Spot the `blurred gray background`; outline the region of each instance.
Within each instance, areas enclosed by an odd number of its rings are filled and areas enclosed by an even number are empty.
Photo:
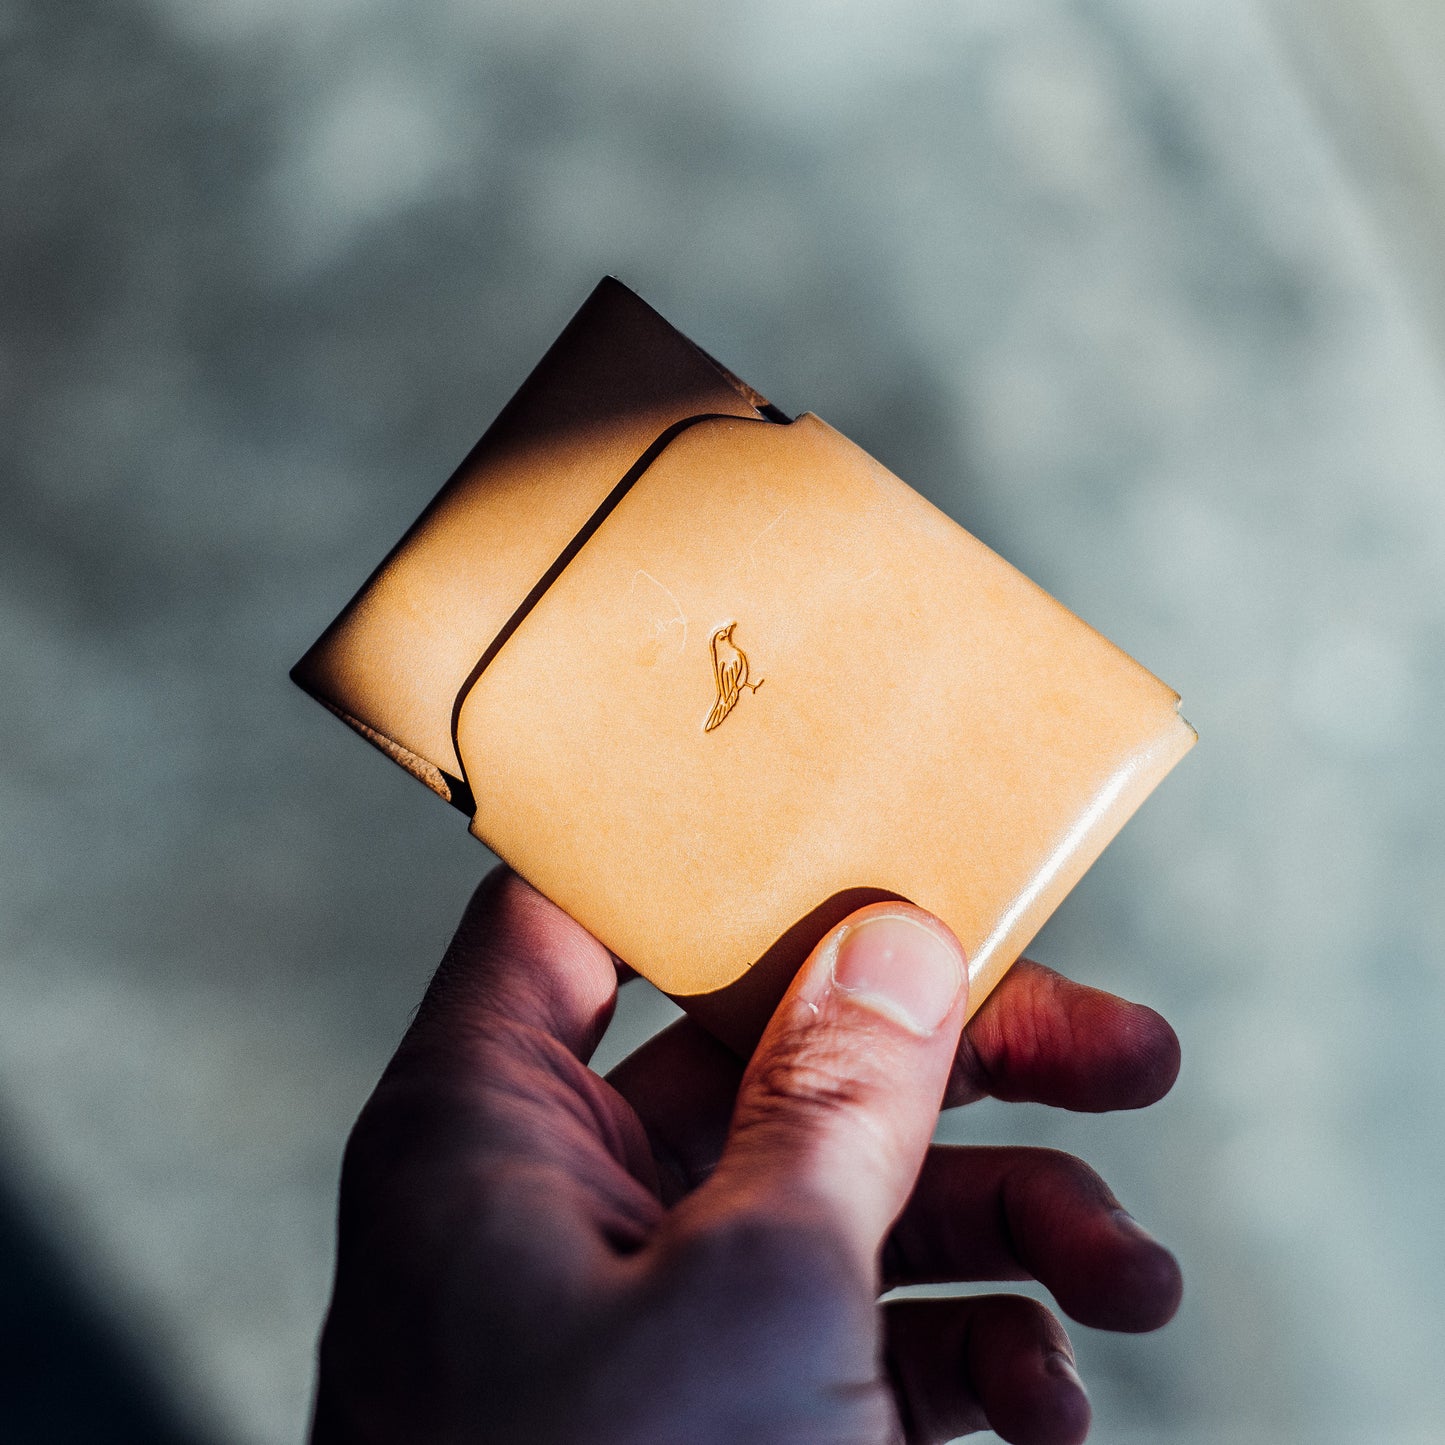
[[[314,1338],[328,1292],[334,1183],[343,1141],[487,859],[457,816],[289,686],[285,671],[454,466],[600,275],[613,271],[787,411],[817,410],[1176,687],[1202,739],[1039,938],[1036,957],[1162,1008],[1182,1034],[1186,1067],[1172,1098],[1147,1114],[1091,1119],[985,1104],[947,1122],[948,1137],[1048,1142],[1087,1155],[1182,1258],[1189,1291],[1176,1323],[1144,1340],[1073,1330],[1104,1443],[1434,1445],[1445,1442],[1445,752],[1438,723],[1445,700],[1445,13],[1431,0],[925,0],[700,6],[407,0],[8,0],[0,5],[0,458],[0,1215],[10,1220],[0,1330],[43,1377],[92,1358],[61,1415],[14,1439],[289,1442],[305,1431]],[[635,992],[609,1058],[667,1010]],[[34,1321],[54,1317],[61,1343],[43,1360]]]

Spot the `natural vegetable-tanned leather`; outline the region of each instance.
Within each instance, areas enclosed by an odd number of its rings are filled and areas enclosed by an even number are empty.
[[[801,959],[827,926],[861,903],[892,894],[942,916],[967,950],[974,1010],[1123,822],[1195,740],[1174,693],[837,432],[810,414],[788,422],[616,282],[604,282],[428,511],[292,674],[297,681],[445,796],[474,810],[472,832],[618,954],[736,1048],[748,1048]]]

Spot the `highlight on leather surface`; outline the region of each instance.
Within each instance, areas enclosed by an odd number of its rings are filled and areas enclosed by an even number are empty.
[[[618,282],[603,280],[456,472],[291,674],[305,690],[445,776],[466,779],[451,733],[454,707],[471,673],[536,586],[569,550],[619,485],[625,486],[674,427],[698,416],[723,413],[760,419],[769,403],[718,365]]]
[[[975,1009],[1111,837],[1195,740],[1173,692],[853,444],[812,414],[789,421],[614,281],[603,282],[450,482],[297,668],[295,679],[427,784],[472,814],[472,832],[724,1040],[746,1049],[812,943],[858,899],[904,897],[942,916],[967,949]]]

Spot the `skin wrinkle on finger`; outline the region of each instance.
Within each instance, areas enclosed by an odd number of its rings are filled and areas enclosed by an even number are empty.
[[[509,1121],[511,1136],[509,1146],[514,1152],[555,1159],[559,1166],[576,1167],[591,1155],[580,1151],[575,1141],[555,1138],[558,1112],[568,1114],[576,1126],[574,1133],[604,1150],[606,1160],[596,1158],[586,1173],[596,1187],[606,1186],[613,1192],[629,1193],[622,1181],[640,1186],[651,1199],[658,1195],[656,1165],[650,1143],[638,1120],[606,1083],[558,1046],[554,1075],[535,1069],[529,1078],[506,1078],[494,1074],[483,1088],[480,1106],[485,1118]]]
[[[896,1092],[890,1085],[909,1050],[888,1048],[902,1031],[882,1022],[856,1027],[845,1041],[838,1040],[827,1027],[833,1009],[826,1003],[818,1020],[789,1036],[786,1046],[766,1052],[750,1069],[725,1150],[750,1167],[766,1171],[780,1155],[786,1159],[796,1189],[821,1188],[825,1194],[839,1194],[844,1182],[837,1177],[840,1149],[847,1138],[848,1166],[847,1192],[859,1196],[892,1192],[889,1180],[912,1179],[911,1148],[926,1148],[926,1138],[900,1137],[893,1102]],[[936,1101],[928,1107],[936,1118]]]
[[[488,1060],[504,1060],[515,1069],[518,1048],[529,1041],[534,1051],[527,1071],[534,1089],[574,1112],[580,1124],[591,1123],[614,1160],[635,1177],[652,1159],[649,1142],[636,1117],[612,1088],[554,1038],[541,1031],[524,1026],[511,1031],[504,1047],[493,1037],[490,1049],[482,1054],[478,1061],[487,1078],[482,1093],[495,1088],[509,1075],[505,1069],[487,1069]],[[522,1081],[513,1079],[520,1092]]]
[[[588,951],[575,950],[576,966],[565,960],[562,967],[545,975],[526,968],[527,952],[517,948],[514,958],[492,948],[477,956],[449,954],[439,973],[435,1007],[424,1005],[417,1018],[426,1026],[464,1030],[474,1019],[502,1019],[536,1028],[557,1040],[584,1063],[590,1057],[616,1010],[616,973]]]
[[[947,1091],[945,1107],[957,1107],[988,1095],[1007,1101],[1044,1103],[1084,1113],[1139,1108],[1157,1101],[1171,1089],[1179,1070],[1179,1043],[1172,1029],[1155,1011],[1074,982],[1031,960],[1020,960],[968,1026]]]
[[[476,889],[418,1013],[417,1022],[425,1027],[455,1025],[471,1016],[500,1017],[530,1023],[559,1038],[578,1058],[589,1058],[613,1013],[618,983],[612,955],[581,926],[510,871],[500,867],[485,877]],[[548,958],[551,966],[542,971],[534,965],[538,957]]]

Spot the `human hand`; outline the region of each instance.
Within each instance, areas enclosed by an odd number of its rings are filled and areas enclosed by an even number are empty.
[[[1068,1445],[1085,1437],[1090,1413],[1063,1328],[1042,1304],[1012,1295],[877,1302],[880,1292],[902,1284],[1038,1278],[1073,1319],[1102,1328],[1139,1332],[1166,1322],[1182,1288],[1175,1260],[1125,1215],[1103,1181],[1081,1161],[1047,1149],[930,1147],[938,1108],[985,1095],[1093,1111],[1144,1106],[1168,1092],[1178,1068],[1178,1041],[1160,1016],[1021,961],[959,1037],[966,996],[957,944],[937,920],[904,904],[875,904],[832,930],[801,969],[747,1067],[686,1019],[642,1047],[604,1081],[585,1066],[614,1009],[618,969],[603,945],[513,874],[499,869],[480,886],[412,1026],[354,1128],[343,1163],[336,1286],[320,1349],[314,1445],[469,1442],[575,1445],[940,1441],[988,1427],[1016,1445]]]

